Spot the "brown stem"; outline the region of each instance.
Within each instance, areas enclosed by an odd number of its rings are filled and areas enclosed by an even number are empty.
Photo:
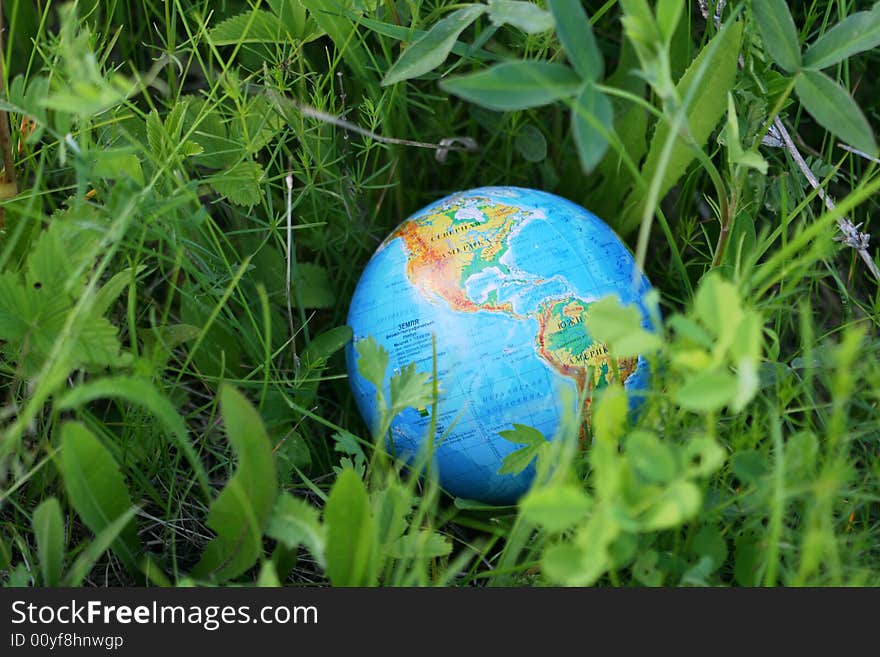
[[[8,111],[0,111],[0,149],[4,170],[3,181],[12,185],[14,191],[17,186],[12,153]],[[0,97],[6,96],[3,32],[4,28],[2,0],[0,0]],[[4,225],[4,208],[0,206],[0,230]]]
[[[713,258],[712,267],[714,268],[719,266],[724,255],[730,235],[731,229],[734,219],[736,202],[732,197],[728,202],[723,205],[721,220],[721,227],[715,253]]]

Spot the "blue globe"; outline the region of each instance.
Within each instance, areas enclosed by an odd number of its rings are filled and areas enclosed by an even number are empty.
[[[518,424],[530,425],[552,440],[564,415],[575,410],[580,391],[605,386],[612,377],[607,349],[588,334],[585,321],[592,303],[611,293],[640,309],[646,329],[651,327],[644,298],[651,286],[640,272],[634,279],[635,258],[608,225],[585,209],[561,197],[541,191],[512,187],[486,187],[452,194],[416,212],[393,231],[378,248],[362,274],[352,299],[347,320],[355,335],[346,352],[349,381],[358,408],[368,425],[374,428],[379,418],[376,388],[357,371],[357,343],[371,336],[388,351],[390,363],[384,383],[387,400],[391,375],[412,363],[429,375],[433,370],[432,335],[435,339],[439,391],[435,436],[429,436],[432,408],[408,408],[393,419],[389,439],[394,454],[412,460],[427,439],[436,439],[432,467],[442,487],[453,495],[494,504],[514,503],[528,488],[534,476],[534,463],[518,474],[498,474],[505,456],[521,447],[498,434]],[[628,390],[645,389],[649,367],[642,357],[618,360],[618,372]]]

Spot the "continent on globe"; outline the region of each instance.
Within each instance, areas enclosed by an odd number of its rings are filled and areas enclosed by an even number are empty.
[[[434,465],[442,486],[452,494],[493,503],[511,503],[526,491],[535,473],[533,464],[519,474],[497,474],[505,456],[520,447],[498,435],[515,423],[533,426],[550,439],[555,437],[565,415],[579,409],[566,407],[563,399],[591,398],[590,392],[618,378],[631,393],[645,388],[649,376],[644,358],[611,359],[605,345],[593,340],[586,327],[591,304],[607,294],[616,294],[622,303],[639,307],[645,328],[652,329],[643,297],[651,288],[644,276],[636,272],[632,254],[606,224],[580,206],[550,193],[511,187],[488,187],[457,193],[433,203],[404,221],[379,247],[362,274],[351,303],[348,320],[355,337],[347,349],[349,379],[358,407],[367,423],[374,427],[378,417],[376,390],[357,371],[356,341],[371,336],[388,351],[393,371],[386,373],[386,396],[391,374],[412,362],[425,373],[434,371],[432,340],[436,340],[439,387],[437,436],[428,436],[431,409],[407,409],[391,423],[391,440],[396,454],[412,459],[428,439],[435,439]]]

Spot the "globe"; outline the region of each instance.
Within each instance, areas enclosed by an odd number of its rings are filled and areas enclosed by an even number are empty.
[[[555,437],[565,414],[577,410],[578,400],[613,380],[607,347],[592,338],[585,325],[592,303],[607,295],[616,295],[622,304],[639,307],[645,328],[652,328],[644,299],[651,286],[637,268],[632,254],[607,224],[585,209],[561,197],[541,191],[514,187],[485,187],[448,195],[410,216],[382,242],[366,266],[353,294],[347,321],[354,334],[346,349],[347,370],[354,399],[365,422],[374,428],[379,420],[376,388],[359,373],[357,343],[371,337],[388,352],[390,366],[385,375],[385,399],[389,399],[390,377],[413,362],[419,371],[433,373],[435,345],[439,392],[434,419],[432,406],[406,409],[392,421],[388,437],[393,453],[412,462],[426,440],[435,440],[432,468],[449,494],[493,504],[512,504],[527,490],[535,474],[534,462],[517,474],[499,474],[504,457],[522,447],[498,434],[520,424],[535,428],[549,440]],[[633,401],[648,382],[648,364],[641,358],[618,359],[618,373]],[[435,419],[435,436],[427,435]]]

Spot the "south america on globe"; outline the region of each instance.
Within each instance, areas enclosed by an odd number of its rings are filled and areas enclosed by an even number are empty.
[[[345,350],[349,381],[358,409],[369,426],[375,427],[379,417],[376,388],[358,373],[357,342],[371,337],[388,352],[390,363],[384,384],[386,400],[391,376],[413,362],[419,371],[433,373],[434,361],[432,340],[436,340],[436,365],[439,390],[435,436],[429,436],[432,408],[407,408],[392,421],[389,436],[393,453],[411,461],[427,439],[436,440],[432,467],[444,489],[453,495],[494,504],[513,503],[526,492],[535,474],[534,463],[518,474],[498,474],[505,456],[522,447],[498,434],[518,424],[528,425],[552,440],[565,414],[575,412],[581,394],[607,385],[615,376],[606,346],[593,339],[586,328],[591,304],[608,295],[616,295],[623,305],[635,305],[641,312],[643,327],[652,330],[644,298],[650,287],[631,254],[609,226],[584,208],[551,193],[515,187],[486,187],[452,194],[418,211],[397,227],[379,246],[361,276],[351,302],[348,319],[354,337]],[[618,359],[618,375],[629,392],[647,387],[649,364],[640,357]]]

